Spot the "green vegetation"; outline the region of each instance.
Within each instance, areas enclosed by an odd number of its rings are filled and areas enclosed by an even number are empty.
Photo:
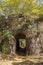
[[[8,49],[7,43],[6,45],[5,43],[2,47],[2,52],[6,54],[7,54],[9,50]]]
[[[11,39],[12,37],[12,32],[8,30],[4,30],[3,33],[3,38],[6,38]]]
[[[43,4],[37,4],[35,0],[5,0],[4,2],[1,0],[0,1],[0,13],[5,13],[6,15],[13,14],[19,14],[20,12],[24,14],[25,15],[34,16],[32,15],[43,16]]]
[[[19,39],[20,46],[21,48],[25,48],[26,46],[26,40],[24,39]]]

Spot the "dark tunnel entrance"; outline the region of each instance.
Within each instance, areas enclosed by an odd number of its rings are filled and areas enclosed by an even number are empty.
[[[19,55],[26,55],[26,35],[23,33],[18,33],[15,38],[16,38],[16,53]]]

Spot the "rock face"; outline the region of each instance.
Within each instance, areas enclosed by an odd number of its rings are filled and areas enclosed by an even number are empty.
[[[7,28],[9,30],[10,29],[11,32],[12,32],[13,38],[9,41],[9,43],[11,47],[10,47],[11,48],[11,53],[16,54],[16,51],[17,51],[17,46],[18,48],[21,49],[18,47],[17,42],[19,44],[19,42],[18,39],[16,37],[20,38],[21,39],[23,38],[23,39],[26,39],[26,50],[24,52],[26,51],[26,54],[28,54],[28,55],[40,55],[43,56],[43,20],[41,20],[39,19],[39,20],[35,20],[34,22],[30,22],[30,20],[26,18],[28,18],[22,15],[9,15],[6,20],[6,19],[4,24],[6,24],[6,26],[4,26],[4,29],[5,27],[9,27]],[[21,52],[19,52],[19,50],[18,51],[20,54]],[[3,28],[3,25],[1,26]],[[0,23],[0,24],[2,24]],[[1,22],[2,22],[2,21]],[[23,53],[23,52],[22,52]]]

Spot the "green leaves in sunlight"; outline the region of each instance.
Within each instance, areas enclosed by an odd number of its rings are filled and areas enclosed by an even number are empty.
[[[0,0],[0,13],[3,13],[7,15],[14,13],[12,14],[19,14],[21,11],[24,15],[25,14],[29,13],[29,15],[34,15],[43,16],[43,4],[38,4],[34,1],[36,0],[8,0],[2,1]]]

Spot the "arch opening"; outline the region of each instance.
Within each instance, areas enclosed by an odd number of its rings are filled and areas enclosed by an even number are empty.
[[[26,55],[26,35],[23,33],[19,33],[15,36],[16,40],[16,53],[19,55]]]

